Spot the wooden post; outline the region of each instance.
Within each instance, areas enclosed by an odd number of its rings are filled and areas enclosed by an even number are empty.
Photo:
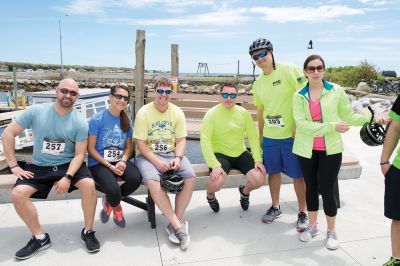
[[[145,44],[146,43],[145,36],[145,31],[143,30],[137,30],[135,48],[136,61],[134,82],[135,86],[135,99],[134,112],[133,117],[136,117],[135,116],[138,111],[144,104],[144,71],[145,67],[144,66]]]
[[[178,77],[179,75],[179,57],[178,48],[178,44],[171,44],[171,76],[174,77]]]
[[[14,92],[14,96],[15,110],[18,110],[19,106],[18,99],[18,93],[17,78],[16,67],[13,67],[13,82]]]

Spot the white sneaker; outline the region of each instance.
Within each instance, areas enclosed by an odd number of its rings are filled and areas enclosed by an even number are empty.
[[[168,237],[171,242],[175,244],[180,244],[180,240],[178,238],[175,233],[175,231],[172,225],[171,224],[170,222],[166,228],[166,232],[167,232],[169,237]]]
[[[308,242],[314,237],[318,234],[318,230],[317,227],[309,226],[308,226],[305,231],[300,234],[299,236],[299,240],[303,242]]]
[[[328,231],[327,234],[326,248],[330,250],[335,250],[339,248],[339,241],[337,239],[337,235],[335,231],[332,232]]]
[[[190,237],[188,233],[188,222],[186,221],[187,222],[182,223],[182,227],[176,230],[176,235],[177,237],[180,241],[180,245],[181,249],[186,250],[190,242]]]

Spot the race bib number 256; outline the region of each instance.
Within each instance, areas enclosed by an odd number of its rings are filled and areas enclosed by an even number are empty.
[[[162,143],[158,144],[152,144],[152,151],[156,153],[166,153],[171,151],[171,145]]]

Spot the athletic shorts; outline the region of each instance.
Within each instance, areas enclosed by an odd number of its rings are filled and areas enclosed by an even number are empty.
[[[144,185],[149,180],[153,180],[160,181],[160,176],[161,174],[154,165],[143,156],[139,155],[135,157],[134,162],[136,166],[139,170],[142,176],[142,181]],[[184,155],[181,161],[180,169],[175,172],[176,174],[184,179],[194,178],[196,175],[189,160]],[[175,152],[170,152],[166,154],[154,154],[157,158],[168,164],[175,158]]]
[[[266,170],[268,174],[284,173],[288,176],[292,178],[302,178],[303,176],[300,164],[297,156],[292,152],[294,138],[280,139],[272,139],[264,137],[263,140],[263,159]]]
[[[232,157],[219,153],[215,153],[216,158],[217,158],[226,174],[229,174],[230,170],[233,168],[240,170],[245,176],[250,170],[254,169],[254,165],[255,163],[253,159],[252,155],[249,151],[245,150],[240,156],[236,157]],[[210,174],[213,168],[209,168]]]
[[[14,187],[21,185],[28,185],[38,190],[30,198],[46,199],[55,182],[60,181],[67,172],[69,165],[69,163],[57,166],[40,166],[32,164],[27,164],[23,169],[34,173],[34,177],[30,179],[18,179]],[[88,168],[85,163],[83,163],[71,180],[71,183],[68,192],[69,193],[76,189],[75,184],[82,179],[87,178],[93,178]]]
[[[391,166],[385,176],[385,184],[384,207],[384,215],[388,218],[394,220],[400,220],[400,202],[399,198],[400,182],[400,170],[394,166]]]

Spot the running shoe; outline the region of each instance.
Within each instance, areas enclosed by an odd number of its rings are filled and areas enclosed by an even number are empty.
[[[299,212],[298,214],[297,225],[297,231],[300,232],[304,232],[308,226],[308,218],[307,214],[303,212]]]
[[[220,208],[218,200],[217,201],[215,194],[213,199],[209,199],[207,196],[206,198],[212,210],[217,213],[218,211],[219,213]]]
[[[327,234],[326,248],[330,250],[335,250],[339,248],[339,241],[337,239],[337,235],[335,231],[328,231]]]
[[[318,230],[316,226],[308,226],[299,236],[299,240],[303,242],[309,242],[314,237],[318,234]]]
[[[32,237],[28,243],[15,254],[15,258],[19,260],[24,260],[29,258],[33,256],[38,252],[42,250],[49,248],[52,244],[49,236],[46,232],[45,234],[45,238],[42,240],[38,239],[34,236],[32,236]]]
[[[118,212],[114,207],[113,210],[113,219],[115,224],[121,228],[124,228],[126,224],[123,214],[123,212],[122,207]]]
[[[262,222],[267,224],[272,223],[278,218],[282,215],[282,211],[280,210],[280,206],[276,207],[272,205],[268,211],[262,216]]]
[[[168,233],[168,237],[171,242],[175,244],[180,244],[180,241],[176,235],[175,230],[171,224],[170,222],[166,228],[166,232]]]
[[[81,242],[85,244],[87,251],[87,252],[92,253],[98,252],[100,249],[100,244],[96,237],[95,236],[95,231],[87,231],[85,234],[84,231],[86,229],[82,229],[81,234]]]
[[[180,241],[180,245],[181,249],[186,250],[190,242],[190,237],[188,231],[188,222],[186,221],[187,222],[182,223],[182,227],[176,230],[176,235],[177,237]]]
[[[240,198],[240,202],[242,209],[246,211],[247,209],[248,211],[249,205],[249,194],[247,194],[247,195],[243,193],[243,190],[245,186],[241,185],[239,186]]]
[[[99,214],[100,220],[103,223],[107,223],[109,220],[110,215],[112,211],[112,207],[109,204],[107,200],[105,195],[103,195],[102,200],[103,209],[101,210]]]

